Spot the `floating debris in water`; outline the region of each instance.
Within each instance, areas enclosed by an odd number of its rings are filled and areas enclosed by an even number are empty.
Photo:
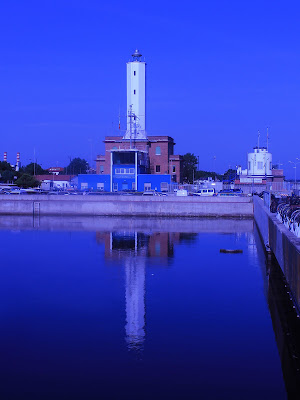
[[[220,249],[220,253],[230,253],[234,254],[239,253],[243,253],[243,250],[241,249]]]

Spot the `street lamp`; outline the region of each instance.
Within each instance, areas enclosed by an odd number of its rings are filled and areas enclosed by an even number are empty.
[[[296,172],[297,164],[300,163],[300,159],[298,158],[295,159],[299,161],[293,162],[294,161],[289,161],[289,163],[294,164],[294,167],[293,167],[295,170],[294,187],[295,190],[296,188]]]

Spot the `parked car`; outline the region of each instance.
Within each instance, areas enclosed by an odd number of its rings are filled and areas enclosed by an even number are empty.
[[[185,196],[189,195],[188,194],[187,190],[183,189],[178,189],[176,195],[181,197]]]
[[[157,192],[153,190],[151,190],[143,192],[143,196],[160,196],[160,193]]]
[[[219,192],[219,196],[238,196],[243,194],[243,191],[240,189],[224,189]]]
[[[195,193],[193,193],[193,195],[198,196],[213,196],[217,193],[215,193],[215,189],[213,188],[204,188],[199,190]]]

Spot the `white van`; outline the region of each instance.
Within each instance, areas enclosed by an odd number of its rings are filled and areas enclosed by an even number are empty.
[[[206,189],[202,189],[198,190],[195,194],[194,192],[193,195],[200,196],[214,196],[215,194],[215,189],[213,188],[204,188]]]
[[[176,193],[177,196],[186,196],[188,195],[187,190],[183,189],[178,189]]]

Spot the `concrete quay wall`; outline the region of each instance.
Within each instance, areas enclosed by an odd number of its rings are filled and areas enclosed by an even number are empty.
[[[10,230],[21,231],[25,230],[66,231],[112,232],[119,231],[132,231],[143,232],[147,234],[155,232],[182,233],[236,233],[253,232],[254,219],[218,218],[175,218],[163,217],[159,218],[155,217],[137,217],[89,216],[55,216],[9,215],[2,215],[0,218],[0,230]]]
[[[276,214],[270,213],[264,205],[264,201],[257,196],[253,196],[254,212],[254,218],[259,230],[265,245],[269,245],[289,284],[294,295],[298,305],[300,306],[300,239],[298,238],[291,232],[276,218]]]
[[[40,195],[0,195],[0,215],[52,215],[57,216],[61,215],[68,216],[74,215],[91,216],[126,216],[159,217],[218,217],[253,218],[253,207],[252,198],[246,197],[177,197],[158,197],[109,195],[89,196],[74,196],[54,195],[50,196]]]

